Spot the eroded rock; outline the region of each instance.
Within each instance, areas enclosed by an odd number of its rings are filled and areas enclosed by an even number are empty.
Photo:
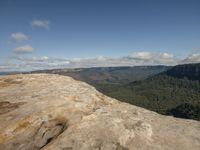
[[[67,127],[67,121],[64,119],[55,119],[57,120],[53,119],[55,120],[50,120],[46,122],[42,122],[41,126],[38,130],[34,138],[34,144],[37,148],[41,148],[48,144],[50,142],[63,132]]]
[[[164,116],[158,114],[138,107],[117,101],[102,94],[97,91],[92,87],[85,83],[73,80],[72,78],[57,75],[39,74],[33,74],[31,75],[13,75],[0,78],[0,150],[85,150],[150,150],[174,150],[186,150],[190,149],[194,150],[198,150],[200,146],[200,123],[197,121],[187,120]]]
[[[0,115],[11,111],[20,107],[20,105],[26,104],[24,102],[12,103],[11,103],[7,101],[1,101],[0,104]]]

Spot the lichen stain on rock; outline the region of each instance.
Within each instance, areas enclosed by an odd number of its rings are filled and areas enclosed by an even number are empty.
[[[22,105],[26,103],[25,102],[11,103],[8,101],[4,101],[0,102],[0,115],[3,114],[7,113],[14,110],[18,108]]]
[[[7,78],[9,79],[1,80],[0,81],[0,88],[2,88],[7,87],[12,85],[21,84],[22,83],[21,78],[11,79],[13,78]]]

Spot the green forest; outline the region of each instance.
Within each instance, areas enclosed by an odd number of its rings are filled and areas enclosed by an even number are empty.
[[[199,81],[193,81],[186,78],[180,79],[165,75],[156,75],[158,76],[151,77],[142,81],[136,81],[126,85],[122,84],[93,84],[97,89],[104,94],[117,99],[121,101],[125,102],[155,111],[161,114],[172,115],[176,117],[192,119],[200,120],[200,85]]]

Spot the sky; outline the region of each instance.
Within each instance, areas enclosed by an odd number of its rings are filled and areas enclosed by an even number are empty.
[[[184,63],[193,63],[200,62],[200,0],[0,0],[0,71],[22,71],[42,69],[63,68],[95,67],[110,66],[128,66],[151,65],[174,65]]]

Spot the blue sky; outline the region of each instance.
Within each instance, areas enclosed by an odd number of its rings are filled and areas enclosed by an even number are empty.
[[[83,67],[104,66],[143,65],[166,64],[174,64],[186,62],[196,62],[200,61],[199,51],[200,49],[200,0],[103,0],[99,1],[95,0],[0,0],[0,71],[9,70],[37,69],[63,67]]]

